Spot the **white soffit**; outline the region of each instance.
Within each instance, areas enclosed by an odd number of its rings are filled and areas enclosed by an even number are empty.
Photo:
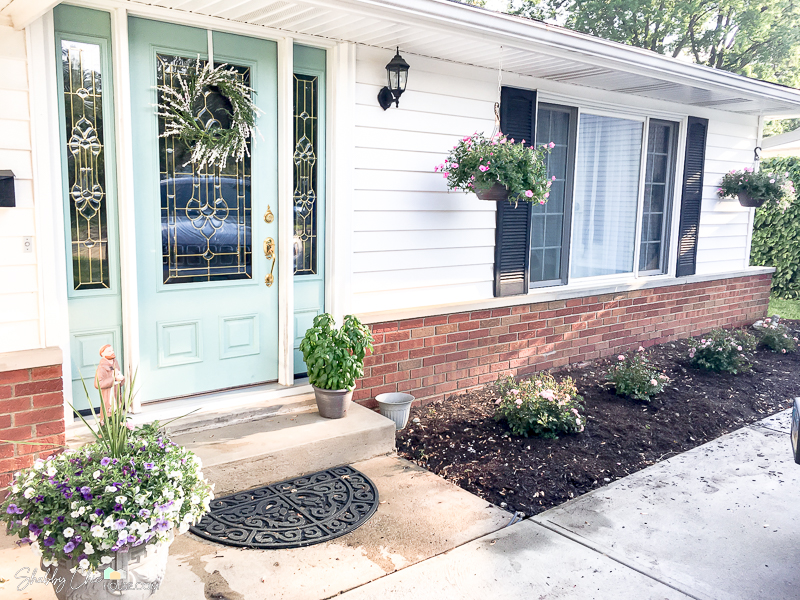
[[[151,6],[266,27],[271,29],[341,41],[348,41],[390,50],[398,46],[408,53],[497,70],[502,55],[504,70],[523,75],[694,106],[758,115],[800,115],[800,91],[661,56],[652,52],[576,33],[563,28],[463,5],[447,0],[109,0],[108,5],[125,6],[133,13]],[[24,1],[14,0],[10,6]],[[41,0],[23,0],[37,3]]]

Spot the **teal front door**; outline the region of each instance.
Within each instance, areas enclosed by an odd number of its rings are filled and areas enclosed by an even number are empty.
[[[139,397],[145,402],[277,380],[278,369],[277,200],[277,50],[274,42],[135,18],[129,20],[134,161],[139,333],[140,340]],[[165,123],[156,110],[159,85],[172,85],[198,61],[234,67],[255,92],[255,101],[262,112],[256,122],[260,133],[250,144],[250,157],[229,160],[225,168],[197,168],[189,161],[190,149],[176,138],[161,138]],[[196,116],[207,126],[214,119],[223,127],[230,126],[226,99],[210,88],[196,107]]]

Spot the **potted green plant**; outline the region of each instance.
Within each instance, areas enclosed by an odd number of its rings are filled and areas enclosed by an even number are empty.
[[[546,204],[552,180],[547,178],[547,168],[543,158],[555,144],[542,145],[536,148],[526,145],[524,139],[518,142],[499,133],[491,137],[476,133],[460,140],[453,148],[443,163],[435,167],[433,171],[440,172],[447,181],[448,189],[473,192],[481,199],[494,201],[507,200],[512,202],[525,201]]]
[[[739,171],[733,170],[723,176],[717,194],[722,198],[738,199],[742,207],[759,207],[768,201],[774,201],[782,204],[790,201],[795,195],[795,190],[792,181],[788,179],[789,173],[783,175],[771,172],[755,171],[751,167]]]
[[[200,460],[190,451],[171,442],[157,423],[133,427],[128,420],[128,411],[133,404],[132,384],[114,386],[115,405],[107,409],[101,399],[99,414],[95,412],[96,428],[84,421],[94,435],[94,441],[77,450],[71,449],[44,459],[37,459],[33,466],[16,473],[0,514],[0,520],[6,522],[9,534],[17,535],[41,556],[41,565],[59,600],[128,598],[142,600],[156,592],[165,574],[168,552],[176,529],[182,534],[207,511],[212,497],[212,488],[203,477]]]
[[[307,330],[300,346],[307,368],[309,380],[315,390],[315,396],[320,415],[326,418],[341,418],[345,416],[352,397],[356,382],[363,374],[364,360],[367,350],[373,349],[373,338],[368,327],[364,325],[353,315],[344,316],[342,327],[336,330],[334,318],[328,312],[315,317],[312,327]]]

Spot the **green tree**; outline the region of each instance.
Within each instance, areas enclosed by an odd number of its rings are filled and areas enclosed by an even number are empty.
[[[534,18],[543,18],[563,24],[573,30],[675,56],[687,55],[696,63],[788,85],[800,85],[800,5],[792,0],[527,0],[510,0],[509,13]]]

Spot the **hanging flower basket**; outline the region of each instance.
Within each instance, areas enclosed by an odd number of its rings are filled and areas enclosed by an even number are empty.
[[[483,189],[477,188],[474,190],[476,195],[480,200],[491,201],[499,201],[508,200],[509,196],[509,192],[507,187],[500,183],[495,183],[493,186],[487,189]]]
[[[785,211],[795,196],[794,186],[788,175],[762,171],[755,171],[751,168],[746,168],[740,171],[731,171],[723,176],[717,191],[720,198],[738,199],[741,206],[750,208],[759,207],[770,201],[775,201],[780,209]]]
[[[507,200],[514,202],[524,201],[545,204],[549,196],[549,189],[552,182],[547,176],[547,169],[544,159],[554,144],[542,145],[535,148],[525,144],[525,140],[518,142],[500,133],[488,138],[481,134],[476,133],[460,140],[453,148],[444,163],[435,167],[434,171],[441,172],[447,181],[448,189],[475,193],[482,200],[494,201]]]
[[[741,206],[750,208],[753,207],[757,208],[762,206],[766,202],[767,198],[754,198],[746,191],[738,191],[738,199]]]

